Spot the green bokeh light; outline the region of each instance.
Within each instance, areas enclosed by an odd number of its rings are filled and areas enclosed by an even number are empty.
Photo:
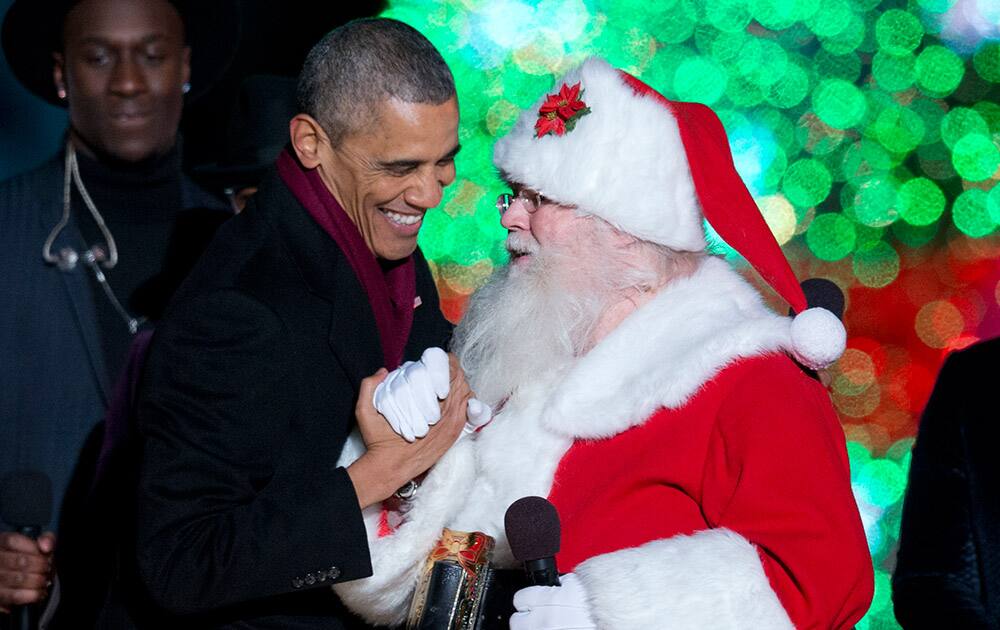
[[[784,74],[775,82],[769,86],[766,95],[767,101],[771,104],[782,109],[788,109],[800,104],[808,94],[810,85],[809,75],[805,70],[795,63],[787,63]]]
[[[928,46],[916,57],[915,70],[919,87],[931,96],[942,97],[948,95],[956,89],[961,81],[964,73],[964,65],[960,57],[950,50],[942,46]]]
[[[892,107],[884,110],[879,114],[872,128],[879,142],[887,149],[895,153],[909,153],[919,145],[925,133],[925,129],[923,121],[917,113],[902,107]]]
[[[940,140],[941,122],[947,112],[940,101],[919,97],[911,101],[907,107],[908,110],[912,111],[920,116],[924,124],[925,132],[921,144],[931,144]]]
[[[674,79],[674,89],[678,99],[683,101],[698,102],[711,105],[718,101],[725,91],[728,80],[727,71],[713,59],[699,56],[688,57],[677,69]]]
[[[987,101],[981,101],[973,104],[972,109],[981,116],[986,123],[991,134],[1000,134],[1000,105]]]
[[[985,236],[993,232],[997,225],[990,212],[988,206],[987,192],[974,188],[965,191],[955,200],[952,210],[952,216],[953,222],[957,228],[967,235],[976,238]]]
[[[845,26],[840,32],[832,36],[821,36],[820,39],[822,48],[836,55],[844,55],[861,49],[864,45],[866,37],[869,31],[865,21],[856,14],[851,14]]]
[[[839,260],[849,255],[855,246],[856,232],[852,222],[839,213],[825,213],[817,216],[812,222],[806,234],[807,245],[816,257],[822,260],[831,261]]]
[[[964,179],[976,182],[985,180],[990,178],[995,174],[1000,163],[1000,153],[994,143],[988,136],[972,133],[961,138],[954,144],[952,160],[956,170]]]
[[[958,107],[951,110],[942,118],[940,126],[942,140],[948,148],[953,148],[960,139],[970,134],[989,135],[989,126],[979,113],[971,108]]]
[[[847,209],[858,222],[868,227],[881,227],[889,225],[899,217],[895,204],[897,195],[897,188],[892,178],[879,175],[873,175],[853,183],[855,193],[852,206]]]
[[[853,15],[850,4],[845,0],[820,0],[818,9],[806,21],[806,25],[817,35],[821,37],[835,37],[849,27]]]
[[[987,42],[973,55],[973,66],[980,77],[987,81],[995,83],[1000,83],[1000,42]]]
[[[717,0],[706,5],[705,16],[709,23],[719,30],[725,32],[741,32],[749,23],[752,18],[750,9],[746,0]]]
[[[936,222],[941,216],[945,207],[945,196],[939,188],[931,179],[921,177],[908,180],[901,185],[897,192],[896,207],[902,219],[907,223],[913,226],[927,226]]]
[[[924,33],[923,28],[918,18],[912,14],[900,9],[892,9],[882,14],[878,19],[875,26],[876,39],[881,50],[890,55],[898,56],[910,54],[919,46]]]
[[[818,10],[820,4],[814,0],[756,0],[750,5],[754,17],[766,28],[777,31],[788,28],[796,22],[805,20]]]
[[[801,159],[787,166],[782,184],[782,191],[791,203],[801,208],[805,208],[817,205],[829,195],[832,181],[830,174],[822,163],[813,159]]]
[[[843,55],[835,55],[824,49],[820,49],[815,55],[813,65],[817,74],[825,78],[837,78],[852,82],[856,82],[860,78],[862,71],[862,61],[856,52]]]
[[[888,507],[901,499],[906,485],[906,479],[899,465],[887,459],[876,459],[866,464],[860,476],[860,481],[867,490],[868,497],[874,505],[881,507]]]
[[[764,88],[758,83],[752,81],[744,75],[737,74],[731,76],[727,85],[726,96],[734,105],[745,108],[750,108],[757,105],[763,101],[765,97]]]
[[[987,209],[990,216],[994,223],[1000,225],[1000,186],[995,185],[991,189],[987,196]]]
[[[892,92],[905,90],[911,87],[916,80],[915,69],[915,58],[911,55],[896,56],[881,52],[877,52],[874,57],[872,63],[872,73],[879,86],[888,91]]]
[[[860,90],[853,84],[840,79],[827,79],[820,82],[813,94],[813,107],[819,117],[830,126],[840,129],[846,129],[852,127],[864,116],[866,109],[865,99]]]

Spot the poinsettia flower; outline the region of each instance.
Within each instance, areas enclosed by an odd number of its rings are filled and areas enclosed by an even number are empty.
[[[545,114],[555,112],[565,121],[573,117],[576,112],[586,107],[585,103],[579,99],[580,91],[580,84],[579,82],[571,87],[563,84],[559,92],[555,94],[547,95],[546,102],[540,107],[539,114]]]
[[[557,93],[547,95],[545,101],[539,109],[539,117],[535,124],[536,136],[540,138],[550,133],[561,136],[568,132],[573,130],[579,118],[589,114],[591,110],[581,98],[582,94],[581,83],[579,82],[572,86],[563,84]]]
[[[557,112],[551,111],[540,116],[536,122],[535,128],[537,137],[541,137],[551,133],[560,136],[564,135],[566,128],[564,120],[560,118]]]

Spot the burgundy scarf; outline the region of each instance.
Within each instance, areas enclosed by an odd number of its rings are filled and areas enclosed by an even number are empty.
[[[317,170],[303,168],[286,149],[277,159],[277,168],[280,177],[313,218],[336,243],[347,259],[366,293],[375,318],[383,353],[385,367],[391,370],[399,366],[402,361],[405,346],[411,332],[416,295],[414,262],[411,256],[402,261],[393,261],[390,268],[383,269],[356,226],[324,184]]]

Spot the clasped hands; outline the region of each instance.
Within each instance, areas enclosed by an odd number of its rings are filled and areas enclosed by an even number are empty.
[[[456,358],[437,348],[426,350],[420,361],[406,364],[390,374],[384,368],[362,380],[355,410],[358,428],[367,450],[347,468],[362,510],[389,497],[406,483],[422,475],[441,458],[464,432],[469,432],[489,420],[492,414],[490,408],[475,400]],[[381,387],[377,404],[384,409],[385,416],[376,407],[376,391]],[[446,396],[439,401],[439,394]]]
[[[409,442],[427,435],[429,429],[441,419],[441,407],[438,401],[448,398],[450,390],[451,368],[448,354],[440,348],[433,347],[425,350],[419,361],[409,361],[390,373],[374,390],[373,405],[386,419],[394,431]],[[474,398],[469,398],[467,404],[465,433],[471,433],[491,419],[492,411],[489,406]]]

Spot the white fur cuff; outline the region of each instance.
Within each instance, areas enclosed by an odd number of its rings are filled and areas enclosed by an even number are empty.
[[[646,630],[650,628],[755,630],[792,629],[793,625],[770,585],[756,550],[746,539],[727,529],[713,529],[651,542],[641,546],[594,557],[576,567],[575,572],[583,580],[595,619],[602,630]]]
[[[371,577],[336,584],[332,587],[347,607],[370,623],[377,625],[397,626],[405,622],[413,592],[427,556],[432,550],[449,518],[465,496],[469,496],[473,479],[474,463],[471,441],[467,439],[458,441],[436,464],[425,479],[402,523],[391,536],[378,537],[371,523],[365,523],[369,528],[369,544],[373,573]]]

